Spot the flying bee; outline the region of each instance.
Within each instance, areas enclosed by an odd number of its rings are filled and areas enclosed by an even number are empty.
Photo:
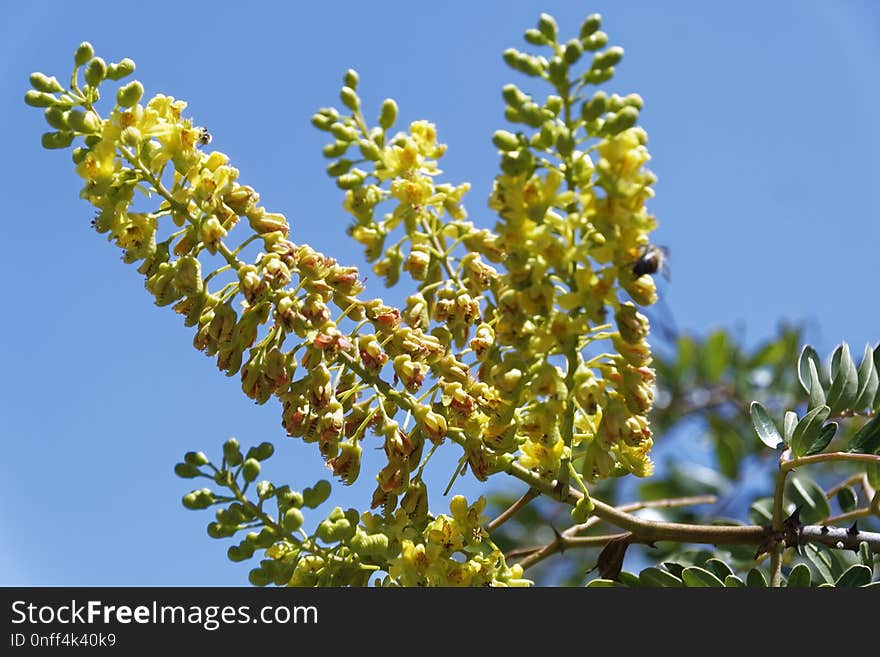
[[[669,253],[669,249],[665,247],[651,244],[647,244],[642,247],[641,254],[634,264],[632,269],[634,276],[638,277],[644,275],[652,275],[660,271],[666,280],[670,279],[668,263]]]
[[[200,146],[204,146],[210,143],[212,139],[212,137],[207,128],[203,127],[197,127],[198,137],[197,142]]]

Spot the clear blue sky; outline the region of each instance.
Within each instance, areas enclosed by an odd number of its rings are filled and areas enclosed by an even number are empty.
[[[38,143],[45,125],[40,112],[23,104],[29,73],[37,69],[64,80],[78,42],[89,39],[104,59],[134,58],[148,95],[161,92],[189,100],[188,113],[213,133],[212,147],[225,151],[269,209],[285,212],[293,224],[292,236],[348,263],[363,264],[360,249],[345,238],[339,192],[325,174],[320,150],[326,138],[308,122],[316,108],[336,103],[342,74],[350,66],[360,71],[362,97],[375,114],[383,97],[397,98],[403,124],[420,117],[434,121],[449,150],[442,165],[448,180],[474,183],[466,202],[474,221],[490,227],[495,221],[485,202],[498,161],[489,136],[503,125],[500,87],[519,78],[500,59],[505,47],[523,45],[521,34],[545,10],[555,15],[567,39],[588,13],[601,12],[612,41],[626,50],[611,90],[641,93],[646,103],[642,116],[659,181],[651,207],[661,223],[655,239],[672,250],[672,281],[662,291],[679,327],[702,333],[716,326],[742,327],[750,344],[772,334],[781,319],[807,321],[810,339],[825,353],[842,339],[860,348],[880,338],[877,296],[878,227],[880,4],[870,0],[738,2],[361,2],[272,3],[94,2],[0,2],[0,123],[4,128],[4,251],[0,271],[7,292],[0,323],[0,440],[0,585],[242,585],[249,566],[226,561],[226,541],[213,541],[203,531],[210,513],[185,511],[178,500],[190,487],[171,473],[184,451],[195,449],[215,454],[225,437],[236,436],[246,446],[269,438],[280,445],[267,475],[302,488],[325,474],[316,451],[284,437],[277,404],[256,407],[191,344],[192,334],[170,310],[154,308],[134,268],[120,263],[118,251],[88,227],[93,211],[77,197],[80,186],[67,152],[44,152]],[[358,485],[333,499],[347,507],[373,488],[369,471]],[[453,489],[471,496],[477,488],[467,479]],[[372,276],[373,294],[385,293]]]

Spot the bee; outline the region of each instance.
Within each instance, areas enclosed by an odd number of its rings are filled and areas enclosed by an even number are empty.
[[[634,264],[632,269],[634,276],[638,277],[644,275],[652,275],[660,271],[667,280],[670,278],[668,265],[669,249],[665,247],[651,244],[647,244],[643,246],[641,254]]]
[[[200,146],[204,146],[210,143],[212,139],[212,137],[207,128],[203,127],[197,127],[198,137],[197,142]]]

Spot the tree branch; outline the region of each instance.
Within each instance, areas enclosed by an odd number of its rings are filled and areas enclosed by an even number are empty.
[[[514,515],[516,512],[542,493],[536,489],[531,488],[517,500],[507,509],[485,526],[486,530],[491,533]]]

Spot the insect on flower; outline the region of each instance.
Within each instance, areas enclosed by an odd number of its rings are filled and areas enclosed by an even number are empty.
[[[641,254],[634,264],[632,270],[634,275],[637,277],[644,275],[652,275],[660,271],[666,280],[670,280],[668,261],[670,253],[667,247],[648,244],[643,247]]]
[[[212,139],[212,137],[207,128],[203,127],[199,127],[196,129],[198,132],[198,138],[197,142],[200,146],[204,146],[210,143]]]

